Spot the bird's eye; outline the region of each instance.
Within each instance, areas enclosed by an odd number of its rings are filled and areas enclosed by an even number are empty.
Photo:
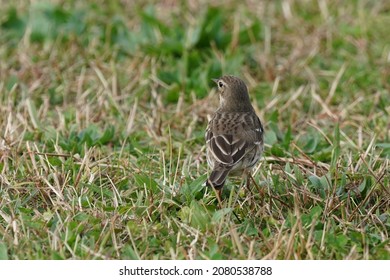
[[[221,82],[219,82],[218,85],[220,88],[223,87],[223,83]]]

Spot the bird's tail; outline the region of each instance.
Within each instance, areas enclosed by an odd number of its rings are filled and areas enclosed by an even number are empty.
[[[207,186],[211,186],[218,190],[222,188],[230,171],[230,169],[222,168],[214,168],[214,169],[211,173],[206,183]]]

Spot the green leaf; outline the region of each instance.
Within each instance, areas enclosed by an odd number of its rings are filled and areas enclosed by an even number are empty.
[[[318,205],[312,208],[308,214],[303,214],[302,217],[302,222],[304,225],[308,225],[312,223],[313,221],[314,220],[321,216],[322,214],[323,209]]]
[[[49,161],[51,165],[56,166],[62,166],[62,162],[60,158],[58,157],[52,156],[54,157],[48,157],[48,161]]]
[[[288,150],[291,142],[292,140],[292,135],[291,126],[289,126],[286,133],[285,134],[283,140],[282,145],[285,150]]]
[[[376,146],[381,149],[382,149],[382,156],[385,157],[390,158],[390,143],[377,143]]]
[[[103,135],[98,141],[99,144],[103,145],[111,141],[113,138],[115,134],[115,127],[111,125],[109,125],[105,130]]]
[[[225,216],[233,211],[233,208],[224,208],[217,211],[213,214],[212,219],[211,219],[213,223],[219,223]]]
[[[0,242],[0,260],[7,260],[9,259],[8,255],[7,248],[6,244],[2,242]]]
[[[303,148],[306,153],[310,154],[317,150],[318,143],[318,139],[315,135],[311,135],[307,143]]]
[[[11,40],[14,42],[16,42],[22,38],[25,32],[26,24],[25,20],[21,17],[19,16],[17,10],[13,7],[8,10],[4,20],[1,25],[1,29],[5,31],[5,35],[10,39],[7,40]]]
[[[336,238],[336,242],[338,247],[344,249],[347,244],[349,240],[346,236],[342,234],[343,235],[338,235]]]
[[[305,178],[307,176],[303,175],[303,174],[299,167],[297,165],[293,165],[294,174],[296,178],[296,180],[298,184],[304,184]]]
[[[215,46],[219,49],[225,49],[228,45],[231,39],[231,35],[225,32],[223,27],[224,19],[223,14],[220,8],[208,6],[207,10],[202,20],[201,27],[201,31],[199,39],[197,45],[196,43],[196,48],[202,49],[203,48],[209,48],[214,42]]]
[[[198,193],[204,188],[205,188],[205,183],[207,178],[207,174],[205,174],[192,181],[192,182],[189,186],[190,191],[191,195],[194,195]]]
[[[276,133],[274,131],[270,130],[268,131],[266,131],[265,134],[264,140],[266,144],[271,145],[271,146],[275,144],[277,141]]]
[[[178,214],[179,218],[180,216],[181,221],[185,223],[189,223],[191,215],[191,208],[189,206],[185,206],[181,208]]]
[[[186,49],[189,49],[196,45],[199,41],[201,34],[201,27],[202,26],[198,25],[193,28],[189,28],[189,29],[186,33],[186,41],[185,45]]]
[[[322,189],[324,186],[324,180],[326,184],[326,179],[324,179],[324,176],[320,177],[314,176],[316,175],[312,175],[308,177],[309,180],[315,188],[320,189]]]
[[[204,230],[207,228],[210,223],[210,218],[208,213],[206,209],[199,204],[195,199],[191,203],[190,207],[191,211],[191,226]]]
[[[337,168],[337,164],[340,154],[340,133],[339,124],[337,121],[334,131],[334,135],[333,146],[331,164],[331,169],[334,170]]]
[[[64,260],[64,257],[58,252],[52,252],[51,257],[52,260]]]
[[[139,258],[135,251],[134,250],[130,245],[126,245],[123,250],[122,257],[122,259],[139,260]]]
[[[215,244],[211,245],[208,253],[210,259],[213,260],[221,260],[223,259],[223,255],[219,252],[219,249],[218,244],[213,243]]]
[[[34,103],[31,99],[28,98],[26,101],[26,103],[28,110],[29,115],[32,123],[35,129],[37,129],[41,127],[40,121],[39,121],[35,104]]]
[[[318,206],[314,206],[310,211],[310,215],[311,219],[313,219],[322,215],[322,212],[323,210],[321,206],[317,205]]]
[[[282,139],[284,138],[284,134],[283,133],[280,129],[277,123],[272,121],[270,122],[269,122],[268,126],[270,131],[274,131],[274,132],[276,135],[277,139],[281,140]]]
[[[142,188],[143,188],[145,185],[147,189],[153,192],[156,192],[160,190],[159,187],[159,186],[156,181],[149,176],[148,176],[144,174],[133,174],[133,175],[138,186]]]
[[[271,151],[271,154],[279,157],[283,157],[285,154],[285,150],[278,144],[274,144],[271,148],[270,153]]]

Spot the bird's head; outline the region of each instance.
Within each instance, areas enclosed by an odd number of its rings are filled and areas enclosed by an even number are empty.
[[[220,108],[224,108],[230,111],[235,111],[244,109],[251,108],[250,100],[249,99],[248,90],[246,84],[241,79],[234,76],[229,75],[225,75],[217,79],[212,80],[217,84],[220,100]]]

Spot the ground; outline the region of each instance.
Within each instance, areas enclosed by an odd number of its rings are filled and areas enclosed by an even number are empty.
[[[385,0],[369,1],[314,0],[246,1],[58,1],[3,1],[0,18],[0,258],[5,259],[390,259],[390,159],[390,32],[390,2]],[[206,159],[204,134],[208,119],[218,105],[218,98],[212,80],[224,74],[236,75],[246,81],[254,107],[265,126],[265,154],[253,172],[254,183],[249,189],[241,188],[242,178],[231,178],[224,189],[222,207],[218,205],[214,191],[203,187],[208,171]]]

